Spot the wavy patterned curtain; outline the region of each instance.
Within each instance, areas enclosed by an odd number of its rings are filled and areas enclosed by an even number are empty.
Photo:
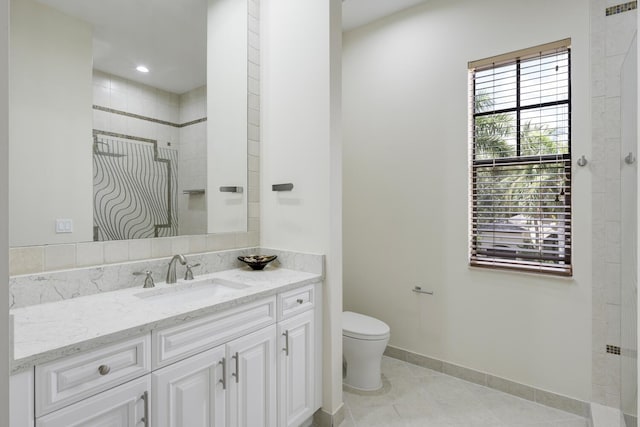
[[[140,138],[130,139],[99,133],[94,135],[93,163],[94,167],[94,240],[98,241],[131,239],[174,236],[178,234],[177,175],[178,150],[157,147],[156,141]]]

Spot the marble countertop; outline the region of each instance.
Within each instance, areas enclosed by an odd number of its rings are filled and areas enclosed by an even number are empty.
[[[170,326],[192,319],[211,314],[321,280],[321,275],[268,266],[264,271],[254,271],[245,267],[196,277],[194,282],[180,280],[174,286],[159,282],[154,289],[129,288],[55,302],[29,306],[10,310],[14,322],[12,373],[23,371],[41,363],[145,333],[157,328]],[[230,294],[203,296],[193,300],[181,300],[175,304],[154,302],[140,297],[151,292],[157,293],[166,288],[197,286],[200,280],[215,279],[245,284],[244,288],[235,290]]]

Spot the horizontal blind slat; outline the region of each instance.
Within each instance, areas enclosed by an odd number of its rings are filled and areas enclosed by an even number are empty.
[[[472,145],[470,203],[470,265],[487,266],[567,275],[571,275],[572,207],[570,137],[570,43],[568,39],[537,47],[470,63],[474,88],[469,99],[473,106],[471,131]]]

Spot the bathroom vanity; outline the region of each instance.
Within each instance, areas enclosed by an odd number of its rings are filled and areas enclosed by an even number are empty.
[[[321,361],[315,356],[321,353],[321,275],[279,268],[256,271],[240,268],[205,275],[173,285],[161,284],[152,289],[131,288],[14,309],[15,351],[11,388],[12,427],[66,427],[78,425],[103,425],[159,427],[240,426],[301,426],[320,407],[321,387]]]

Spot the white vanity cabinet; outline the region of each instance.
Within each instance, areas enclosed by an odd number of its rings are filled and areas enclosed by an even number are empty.
[[[276,427],[277,418],[276,393],[276,326],[274,325],[233,341],[227,345],[227,358],[231,363],[228,369],[229,410],[228,417],[229,426],[248,427]]]
[[[35,371],[35,407],[36,427],[109,426],[117,427],[136,426],[150,426],[150,374],[151,369],[150,344],[150,335],[146,334],[100,348],[36,366]]]
[[[156,332],[152,335],[157,342],[156,348],[164,348],[166,357],[157,357],[158,364],[164,365],[167,360],[184,359],[154,371],[152,375],[153,391],[154,427],[214,427],[239,426],[276,427],[277,418],[276,393],[276,327],[275,298],[270,298],[214,316],[205,321],[199,320]],[[184,358],[192,352],[194,346],[200,348],[218,343],[226,337],[235,336],[242,330],[245,334],[209,350]],[[270,316],[271,324],[251,333],[257,324],[263,324]]]
[[[154,427],[184,427],[225,426],[226,396],[226,367],[225,346],[222,345],[171,365],[153,372],[152,377],[153,415]]]
[[[280,345],[280,350],[278,356],[278,399],[279,427],[298,427],[316,411],[316,355],[319,350],[316,345],[315,300],[315,287],[312,285],[279,295],[279,312],[278,333]]]
[[[315,300],[320,288],[320,282],[244,303],[230,302],[228,308],[208,316],[185,318],[171,326],[154,329],[149,333],[38,365],[34,369],[12,377],[12,392],[28,397],[11,400],[11,427],[129,427],[296,427],[302,425],[320,406],[321,374],[320,370],[321,336],[320,301]]]
[[[36,421],[36,427],[101,427],[105,426],[114,427],[149,427],[153,425],[150,418],[149,395],[151,385],[150,376],[146,375],[141,378],[129,382],[39,418]]]
[[[214,427],[237,426],[276,427],[276,401],[275,324],[263,329],[153,372],[152,376],[153,390],[153,413],[154,427]]]

